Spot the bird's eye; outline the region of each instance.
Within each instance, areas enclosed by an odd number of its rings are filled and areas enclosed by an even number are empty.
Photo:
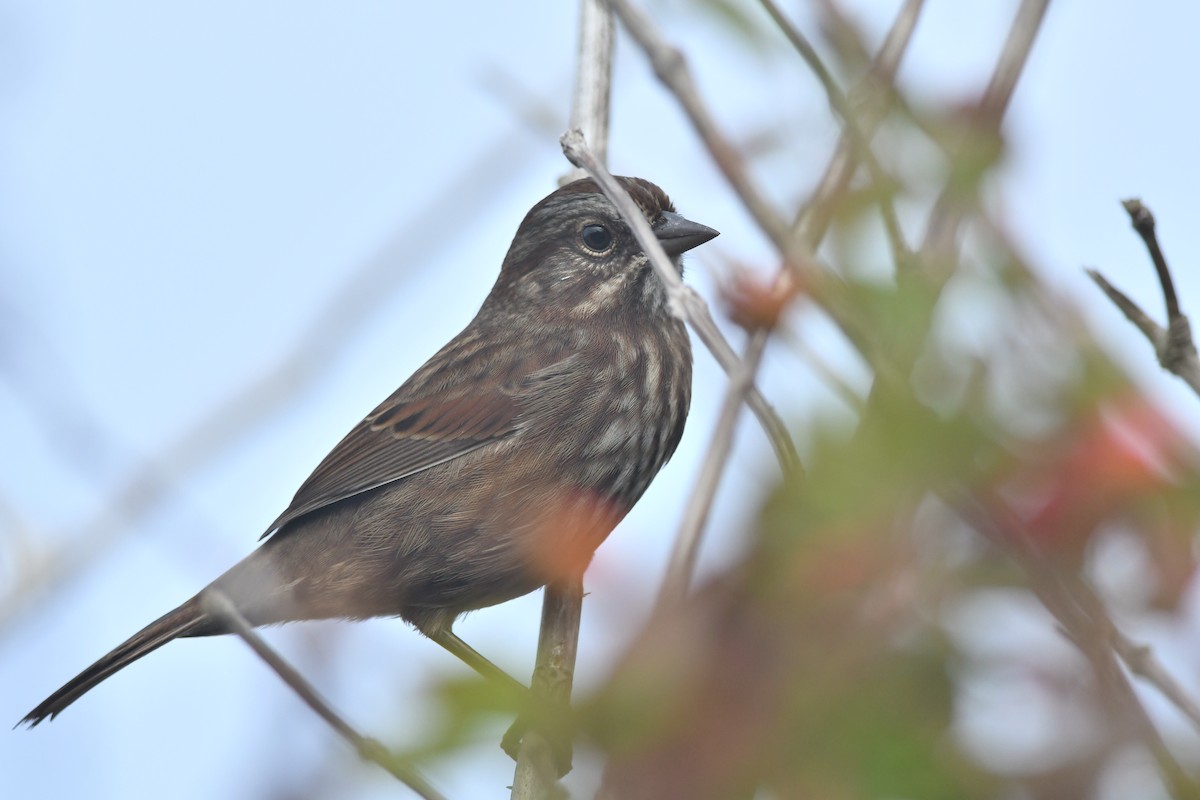
[[[611,247],[613,240],[613,236],[609,229],[601,225],[592,224],[584,227],[581,232],[581,238],[583,243],[588,249],[598,253],[602,253]]]

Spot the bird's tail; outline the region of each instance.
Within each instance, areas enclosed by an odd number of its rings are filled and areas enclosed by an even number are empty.
[[[128,665],[176,638],[216,633],[203,611],[196,597],[150,624],[89,667],[55,692],[25,716],[18,725],[27,723],[31,728],[48,718],[52,719],[93,687]]]

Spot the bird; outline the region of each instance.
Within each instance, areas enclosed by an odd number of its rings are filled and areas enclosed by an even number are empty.
[[[329,618],[398,617],[482,671],[490,664],[451,631],[455,619],[467,612],[505,602],[568,576],[581,575],[595,550],[639,499],[679,444],[690,405],[692,358],[687,330],[671,310],[667,289],[621,215],[592,179],[584,178],[562,186],[534,205],[519,225],[495,283],[470,323],[346,435],[303,482],[290,504],[267,528],[260,546],[190,599],[143,628],[46,698],[20,721],[30,727],[53,718],[105,679],[174,639],[231,633],[230,623],[205,600],[219,593],[253,626]],[[718,236],[718,231],[680,216],[664,190],[644,178],[618,177],[682,277],[682,254]]]

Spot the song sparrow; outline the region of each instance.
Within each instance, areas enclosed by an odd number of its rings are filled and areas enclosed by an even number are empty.
[[[343,439],[300,487],[291,504],[268,528],[268,541],[191,599],[143,629],[50,696],[22,720],[31,726],[56,715],[103,679],[175,638],[229,633],[221,621],[205,611],[204,593],[218,588],[253,625],[312,619],[399,616],[442,644],[458,641],[449,628],[460,614],[514,598],[585,567],[595,549],[640,497],[680,441],[690,401],[691,351],[685,327],[669,313],[664,287],[624,222],[591,179],[564,185],[534,206],[521,223],[490,294],[471,323]],[[679,270],[681,254],[713,238],[718,232],[679,216],[663,191],[645,179],[621,178]]]

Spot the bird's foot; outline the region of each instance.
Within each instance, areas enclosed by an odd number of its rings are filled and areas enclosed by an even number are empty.
[[[558,778],[562,778],[572,770],[574,725],[568,709],[553,709],[534,714],[528,711],[521,713],[505,733],[501,741],[501,746],[508,755],[517,761],[524,742],[528,747],[534,743],[525,741],[531,736],[537,737],[541,745],[548,748]]]

